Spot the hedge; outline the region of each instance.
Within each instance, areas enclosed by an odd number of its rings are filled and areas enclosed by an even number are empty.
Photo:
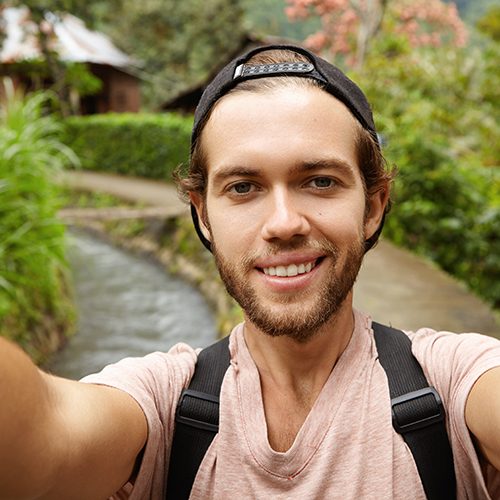
[[[186,162],[188,158],[192,118],[171,113],[159,114],[113,114],[70,117],[66,119],[63,142],[71,148],[81,160],[81,166],[86,169],[159,179],[170,180],[173,170],[180,164]]]

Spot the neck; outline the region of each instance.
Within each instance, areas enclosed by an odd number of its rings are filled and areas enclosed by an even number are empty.
[[[334,366],[347,346],[352,335],[354,324],[352,305],[352,295],[350,294],[337,314],[333,317],[305,342],[300,342],[288,337],[272,337],[258,329],[255,325],[247,320],[245,324],[245,339],[249,350],[256,364],[263,381],[270,381],[277,386],[293,391],[308,386],[308,391],[319,392],[329,376]]]

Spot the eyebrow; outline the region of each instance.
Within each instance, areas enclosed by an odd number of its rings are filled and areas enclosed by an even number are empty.
[[[294,174],[298,174],[304,172],[326,169],[327,171],[328,169],[340,171],[343,174],[353,178],[355,174],[355,169],[352,165],[347,162],[343,160],[338,158],[331,157],[329,158],[319,159],[315,160],[302,162],[293,167],[292,172]]]
[[[304,172],[326,169],[336,170],[352,179],[354,178],[354,167],[344,160],[337,158],[327,158],[301,162],[293,166],[290,172],[293,176]],[[212,181],[213,185],[217,185],[229,178],[234,177],[258,177],[262,172],[262,168],[254,168],[246,166],[235,165],[235,166],[222,167],[216,171]]]
[[[253,168],[235,165],[236,166],[225,167],[221,167],[214,175],[212,182],[215,185],[222,183],[225,180],[232,177],[255,177],[259,175],[260,170],[256,168]]]

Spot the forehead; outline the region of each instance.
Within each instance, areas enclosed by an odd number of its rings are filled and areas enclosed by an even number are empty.
[[[207,123],[204,128],[201,138],[209,175],[216,169],[227,164],[236,164],[257,166],[270,165],[274,162],[298,162],[319,159],[337,158],[353,166],[357,165],[356,142],[360,125],[344,104],[328,93],[316,87],[307,87],[285,86],[270,90],[256,92],[236,91],[223,97],[217,102]]]

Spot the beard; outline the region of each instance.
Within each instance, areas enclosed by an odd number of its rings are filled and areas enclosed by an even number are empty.
[[[329,276],[320,284],[320,289],[311,297],[311,291],[307,290],[290,295],[276,295],[273,305],[266,304],[266,300],[259,297],[256,291],[247,278],[248,273],[255,270],[254,263],[258,255],[244,257],[239,263],[230,263],[220,254],[212,238],[212,248],[218,270],[228,292],[240,305],[249,321],[266,334],[273,337],[285,336],[302,343],[310,339],[322,326],[335,317],[355,283],[364,255],[364,241],[360,239],[352,244],[347,250],[344,263],[339,263],[340,249],[328,240],[310,242],[300,241],[293,243],[270,244],[266,256],[282,253],[287,251],[313,248],[320,251],[326,259],[317,265],[330,264]]]

